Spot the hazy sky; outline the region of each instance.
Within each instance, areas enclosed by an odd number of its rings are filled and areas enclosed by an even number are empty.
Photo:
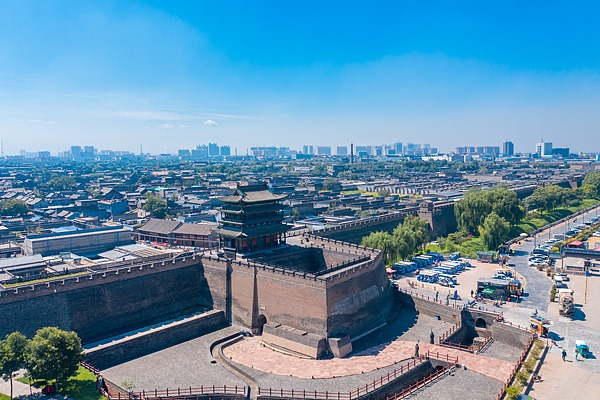
[[[0,136],[7,154],[16,154],[20,149],[60,151],[73,144],[134,151],[167,152],[215,141],[243,152],[252,145],[273,145],[300,148],[304,144],[326,145],[406,142],[429,143],[443,150],[452,150],[458,145],[498,145],[510,138],[518,151],[532,151],[540,138],[575,151],[600,151],[600,6],[597,2],[509,1],[272,1],[48,1],[4,0],[0,14]]]

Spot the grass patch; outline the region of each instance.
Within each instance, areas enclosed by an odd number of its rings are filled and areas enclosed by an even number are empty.
[[[96,388],[96,378],[95,374],[80,366],[79,365],[76,375],[72,377],[66,382],[59,385],[58,391],[60,395],[65,395],[71,398],[79,400],[108,400],[106,397],[101,395]],[[46,383],[41,381],[33,381],[32,386],[39,388],[45,386]],[[26,377],[20,377],[16,379],[22,383],[29,384],[29,379]],[[4,400],[1,396],[0,400]]]
[[[436,244],[428,244],[425,249],[426,252],[441,252],[442,250],[440,246]]]
[[[52,277],[43,278],[34,280],[21,282],[6,284],[2,284],[6,289],[11,288],[24,286],[28,286],[33,284],[46,282],[55,281],[71,278],[91,274],[87,271],[82,271],[76,273],[58,276]]]
[[[542,228],[544,226],[571,215],[594,206],[600,204],[600,200],[590,199],[584,199],[579,206],[557,209],[541,214],[537,213],[531,214],[518,224],[512,227],[509,233],[511,238],[516,238],[522,233],[529,233],[536,229]]]
[[[1,392],[0,394],[0,400],[10,400],[10,396],[2,394]]]

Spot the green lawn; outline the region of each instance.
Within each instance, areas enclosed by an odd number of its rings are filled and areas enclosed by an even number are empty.
[[[78,369],[77,374],[69,379],[66,383],[59,385],[59,394],[64,395],[77,400],[109,400],[99,393],[96,388],[96,376],[91,372],[80,366]],[[28,378],[21,377],[16,380],[26,384],[29,384]],[[34,382],[32,386],[39,387],[45,386],[43,382]],[[4,398],[0,397],[0,400],[5,400]]]
[[[536,214],[536,215],[523,220],[521,223],[516,225],[511,228],[510,235],[511,238],[516,238],[522,233],[529,233],[534,230],[566,217],[582,210],[590,208],[600,203],[598,200],[589,199],[585,199],[579,206],[559,209],[541,214]]]
[[[1,392],[0,394],[0,400],[10,400],[10,396],[2,394]]]

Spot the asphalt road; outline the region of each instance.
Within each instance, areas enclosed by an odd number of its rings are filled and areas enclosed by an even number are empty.
[[[525,294],[521,299],[521,303],[513,308],[505,306],[504,311],[505,316],[510,320],[522,325],[528,325],[530,315],[537,310],[542,316],[546,316],[550,300],[549,293],[553,282],[546,276],[545,271],[538,271],[536,268],[528,266],[528,258],[529,254],[537,244],[541,243],[553,237],[554,234],[564,234],[566,230],[574,227],[577,225],[589,220],[600,212],[600,206],[582,215],[571,218],[567,221],[542,231],[532,238],[522,241],[521,245],[515,248],[514,253],[509,262],[515,269],[525,280]]]

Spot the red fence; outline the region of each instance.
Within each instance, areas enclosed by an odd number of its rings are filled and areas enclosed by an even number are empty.
[[[501,400],[505,394],[506,389],[511,383],[513,381],[516,374],[521,365],[525,360],[534,342],[535,338],[532,336],[528,344],[521,355],[519,362],[515,365],[512,371],[510,376],[505,383],[498,396],[496,400]]]
[[[98,386],[103,395],[110,400],[145,400],[165,398],[177,396],[209,395],[216,394],[236,394],[247,395],[247,386],[236,386],[218,385],[170,389],[163,389],[143,390],[139,392],[129,392],[109,381],[101,377],[100,371],[96,368],[88,363],[82,362],[81,366],[94,373],[102,384]]]
[[[437,370],[421,380],[404,389],[400,392],[396,393],[392,396],[386,397],[386,400],[394,400],[401,399],[410,394],[422,388],[446,373],[447,371],[456,366],[456,364],[451,364],[446,366],[439,370]]]
[[[258,388],[258,396],[281,397],[294,398],[294,397],[317,400],[355,400],[394,381],[394,380],[423,362],[429,358],[435,358],[450,363],[450,366],[455,366],[458,362],[458,357],[454,357],[447,354],[441,354],[437,352],[428,351],[417,359],[413,359],[404,364],[385,375],[384,375],[370,383],[360,387],[353,391],[347,392],[314,391],[286,389]],[[444,372],[440,372],[434,377],[436,378]],[[423,379],[431,378],[429,376]]]
[[[384,375],[370,383],[360,387],[353,391],[347,392],[333,392],[323,391],[325,392],[288,389],[258,388],[258,395],[281,397],[297,397],[302,396],[302,398],[320,400],[332,400],[336,399],[341,400],[351,400],[356,399],[372,391],[382,387],[391,382],[398,377],[419,365],[428,357],[428,353],[417,359],[413,359],[404,364],[385,375]]]

